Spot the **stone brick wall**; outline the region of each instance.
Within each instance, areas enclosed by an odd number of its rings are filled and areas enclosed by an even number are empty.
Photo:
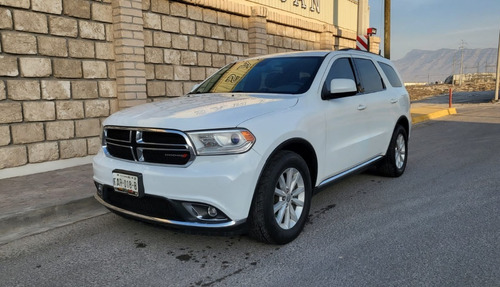
[[[94,1],[80,0],[0,0],[0,169],[41,162],[78,157],[95,154],[100,147],[100,126],[103,119],[118,109],[116,97],[111,5],[111,0]]]
[[[355,37],[331,25],[276,10],[270,10],[251,1],[241,0],[6,0],[0,0],[0,169],[96,154],[100,147],[100,128],[104,119],[118,110],[143,103],[184,95],[196,84],[215,72],[219,68],[238,59],[278,52],[319,49],[330,49],[355,45]]]

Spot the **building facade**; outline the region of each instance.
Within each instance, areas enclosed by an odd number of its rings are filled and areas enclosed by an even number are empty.
[[[102,121],[111,114],[121,109],[152,101],[180,96],[221,67],[238,59],[270,53],[305,50],[355,48],[356,25],[349,16],[357,18],[356,1],[348,0],[323,1],[317,0],[75,0],[0,0],[0,170],[26,165],[93,155],[100,149],[100,133]]]

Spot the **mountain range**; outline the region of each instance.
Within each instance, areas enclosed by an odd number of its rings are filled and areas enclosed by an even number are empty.
[[[403,58],[393,61],[400,73],[405,83],[416,82],[423,82],[427,83],[436,82],[443,82],[449,76],[453,74],[460,74],[462,59],[463,58],[463,74],[474,73],[496,73],[497,57],[498,50],[495,48],[486,48],[484,49],[441,49],[432,51],[415,49],[406,54]]]

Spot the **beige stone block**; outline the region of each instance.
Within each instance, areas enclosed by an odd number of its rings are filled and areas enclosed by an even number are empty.
[[[55,16],[49,16],[49,25],[51,34],[54,35],[62,36],[75,37],[78,35],[78,27],[77,20],[74,19]]]
[[[63,57],[67,57],[68,55],[66,40],[65,38],[58,37],[42,36],[38,36],[38,46],[39,52],[41,55],[50,56]]]
[[[70,56],[76,58],[95,58],[94,43],[93,41],[83,40],[77,40],[69,39],[68,41],[69,53]]]
[[[196,52],[186,51],[181,51],[181,64],[184,65],[188,65],[192,66],[197,64],[197,54]]]
[[[215,52],[215,54],[218,50],[218,44],[216,40],[210,39],[204,39],[204,51],[209,52]]]
[[[225,38],[225,39],[229,41],[238,41],[238,29],[226,27],[224,28]]]
[[[60,158],[62,159],[78,157],[82,157],[87,155],[87,152],[86,139],[74,139],[70,140],[63,140],[59,142]]]
[[[79,23],[79,27],[80,35],[82,38],[99,40],[104,40],[106,39],[105,34],[105,28],[104,24],[95,22],[88,21],[84,21],[80,20]]]
[[[100,123],[99,119],[86,119],[82,120],[79,120],[75,121],[75,133],[76,137],[80,137],[99,136],[100,134]]]
[[[224,66],[225,64],[226,66],[226,57],[224,55],[214,54],[212,57],[212,66],[215,67],[219,68]]]
[[[182,3],[176,2],[170,2],[170,15],[182,17],[187,17],[187,5]]]
[[[5,147],[1,147],[0,150],[0,169],[20,166],[26,164],[27,162],[27,156],[26,147],[24,146],[9,146]]]
[[[98,82],[99,96],[102,97],[109,98],[116,97],[116,82],[114,81],[100,81]]]
[[[85,117],[88,118],[101,117],[105,117],[109,116],[109,100],[104,100],[98,99],[100,100],[88,100],[84,102],[85,110]]]
[[[57,119],[67,120],[68,119],[80,119],[84,117],[84,113],[83,104],[81,101],[57,101],[56,104]]]
[[[59,148],[57,142],[45,142],[43,143],[39,143],[28,145],[28,158],[30,163],[36,163],[56,160],[59,159]]]
[[[206,23],[198,22],[196,24],[196,35],[204,37],[210,37],[211,33],[211,25]]]
[[[147,83],[147,95],[150,97],[166,96],[165,82],[161,81],[150,81],[148,82]]]
[[[204,47],[203,46],[203,38],[194,36],[189,36],[189,50],[194,51],[202,51]]]
[[[224,27],[213,25],[211,27],[211,38],[214,39],[221,39],[221,40],[225,39],[225,34]]]
[[[207,78],[208,78],[213,75],[220,70],[217,68],[206,68],[206,72]]]
[[[232,15],[225,13],[221,12],[217,12],[217,24],[223,26],[229,26],[231,25],[230,16]]]
[[[171,80],[174,78],[173,73],[173,66],[169,65],[156,65],[155,70],[156,79],[165,80]]]
[[[113,42],[114,38],[113,31],[113,24],[105,24],[106,36],[106,41],[111,42]]]
[[[148,12],[144,12],[143,15],[144,24],[144,28],[152,29],[157,30],[161,30],[162,26],[161,20],[161,16],[158,14]]]
[[[89,2],[85,0],[63,0],[63,10],[65,15],[81,18],[90,19],[90,13],[91,11]]]
[[[83,72],[84,78],[91,79],[102,78],[106,78],[107,76],[107,69],[106,62],[102,61],[84,61],[82,62]]]
[[[246,30],[239,29],[238,32],[238,41],[241,42],[248,43],[248,31]]]
[[[170,6],[168,5],[168,1],[164,0],[151,0],[151,11],[156,12],[163,14],[170,14]]]
[[[47,77],[51,75],[52,71],[51,62],[49,58],[19,58],[21,74],[22,77]]]
[[[10,10],[4,8],[0,8],[0,29],[12,29],[13,22],[12,19],[12,14]]]
[[[203,21],[209,23],[217,23],[217,13],[215,10],[205,9],[203,11]]]
[[[144,46],[147,47],[153,46],[153,32],[149,30],[145,30],[143,31],[144,41]],[[118,55],[118,52],[117,53]]]
[[[70,99],[71,95],[70,85],[70,81],[60,81],[54,80],[48,81],[42,80],[41,82],[42,94],[42,98],[47,100],[64,99]]]
[[[174,34],[176,35],[172,35],[172,47],[176,49],[184,50],[188,49],[188,36],[184,35],[180,35]]]
[[[239,60],[239,57],[237,56],[227,55],[226,57],[226,61],[225,65],[232,63]]]
[[[169,32],[178,33],[180,32],[180,24],[179,19],[174,17],[168,16],[163,16],[161,17],[162,21],[162,30],[165,31]]]
[[[181,60],[180,61],[181,55],[180,51],[176,50],[166,49],[164,51],[164,62],[167,64],[180,64]]]
[[[97,82],[95,81],[72,81],[72,91],[73,91],[72,95],[73,99],[85,99],[98,98],[98,91]]]
[[[189,20],[190,19],[201,21],[203,19],[203,15],[202,8],[198,6],[188,5],[187,10]]]
[[[166,86],[167,90],[167,96],[170,97],[179,97],[183,95],[184,94],[182,82],[175,82],[169,81],[171,82],[167,82]]]
[[[149,10],[151,7],[151,0],[144,0],[140,1],[142,2],[142,10]],[[106,0],[109,1],[111,0]]]
[[[231,15],[231,26],[237,28],[243,28],[243,18],[241,16],[235,15]]]
[[[175,66],[174,69],[174,80],[189,80],[190,78],[190,69],[189,67],[181,66]]]
[[[12,140],[14,144],[21,144],[37,142],[43,141],[45,140],[43,124],[41,123],[25,123],[21,124],[16,124],[11,126],[12,134]]]
[[[211,54],[207,53],[198,53],[197,57],[198,59],[198,66],[212,66],[212,58]]]
[[[194,21],[187,19],[181,19],[180,22],[180,31],[182,34],[189,35],[194,35],[196,32],[195,21]]]
[[[8,80],[7,82],[8,98],[14,100],[36,100],[40,99],[40,86],[38,80]]]
[[[74,138],[75,134],[74,122],[72,121],[52,121],[54,122],[49,122],[45,123],[46,140],[57,140]]]
[[[194,67],[192,68],[191,69],[191,80],[194,81],[202,81],[206,78],[205,69],[206,68],[200,67]]]
[[[218,52],[221,54],[230,54],[231,52],[231,42],[225,41],[220,41],[219,39],[218,44]]]
[[[91,9],[92,13],[92,19],[98,21],[109,23],[112,23],[112,6],[108,4],[92,3]]]
[[[110,100],[110,114],[112,114],[116,113],[120,109],[118,100],[117,99],[114,99]]]
[[[156,47],[170,48],[172,43],[171,33],[160,32],[156,32],[156,30],[153,34],[153,45]]]
[[[6,99],[6,94],[5,85],[4,81],[0,80],[0,100],[2,100]]]
[[[192,91],[192,90],[197,83],[193,82],[184,82],[183,85],[183,95],[185,95]]]
[[[87,138],[87,145],[88,151],[86,152],[90,155],[93,155],[98,153],[102,147],[101,140],[99,137],[93,137],[91,138]]]
[[[3,53],[4,52],[15,54],[36,54],[37,52],[36,37],[32,35],[18,32],[9,32],[3,31],[1,36],[2,36]]]
[[[7,76],[14,77],[19,75],[18,65],[17,61],[17,57],[8,56],[0,55],[0,76]]]
[[[21,10],[14,10],[13,16],[14,20],[14,28],[19,31],[22,31],[38,33],[48,33],[48,27],[47,16],[44,14],[33,12],[29,12]]]
[[[159,48],[152,48],[146,47],[145,50],[145,62],[148,63],[162,63],[163,61],[163,49]]]
[[[10,144],[11,142],[11,135],[9,126],[5,125],[1,126],[0,127],[0,146],[5,146]]]
[[[32,10],[54,14],[61,14],[62,12],[62,0],[31,0],[32,2]]]
[[[231,42],[231,54],[236,55],[244,55],[243,48],[243,44],[234,42]]]
[[[145,67],[146,80],[151,80],[155,78],[155,69],[153,64],[146,64]]]
[[[115,57],[114,52],[114,48],[112,43],[108,43],[96,42],[95,44],[96,54],[96,58],[101,59],[109,60],[113,60]]]
[[[55,110],[55,106],[54,102],[40,101],[35,102],[23,102],[24,121],[43,121],[54,120],[56,117]]]
[[[0,102],[0,124],[9,123],[22,122],[23,120],[22,108],[21,103],[11,102]]]
[[[24,8],[28,9],[30,6],[30,0],[0,0],[0,5],[15,7],[20,8]]]
[[[115,79],[116,78],[116,74],[115,63],[113,62],[107,62],[108,69],[107,67],[108,73],[108,77],[112,79]]]
[[[81,78],[83,74],[82,71],[82,66],[81,61],[77,60],[69,59],[55,59],[53,60],[53,64],[54,76],[57,78]]]

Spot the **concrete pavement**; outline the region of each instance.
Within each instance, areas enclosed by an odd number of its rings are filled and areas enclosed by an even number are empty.
[[[13,177],[0,179],[0,194],[2,198],[0,202],[0,245],[30,235],[42,232],[82,220],[101,215],[109,212],[93,198],[95,188],[92,178],[92,164],[87,164],[37,173],[38,169],[32,174],[26,174]],[[417,123],[456,113],[454,108],[448,108],[448,104],[438,103],[424,103],[412,103],[412,111],[413,123]]]

